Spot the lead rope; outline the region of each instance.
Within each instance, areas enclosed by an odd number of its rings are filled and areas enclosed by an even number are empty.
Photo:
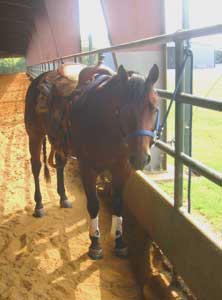
[[[160,138],[161,137],[166,124],[167,119],[169,115],[172,105],[175,100],[176,97],[178,93],[179,86],[181,82],[183,73],[187,62],[188,58],[191,58],[191,61],[193,61],[193,54],[191,50],[189,49],[185,49],[185,55],[183,63],[180,70],[179,75],[178,81],[172,96],[170,103],[166,112],[163,118],[163,120],[160,126],[159,125],[158,134],[158,138]],[[192,64],[193,66],[193,63]]]
[[[166,112],[163,118],[163,120],[160,126],[159,127],[157,135],[157,140],[158,138],[159,140],[163,133],[166,123],[168,117],[173,103],[175,100],[178,93],[179,86],[181,82],[183,73],[188,59],[190,59],[190,71],[191,69],[190,75],[191,73],[190,80],[190,92],[192,95],[193,91],[193,52],[188,48],[186,49],[185,50],[185,54],[183,63],[180,70],[179,75],[178,81],[172,96],[170,103]],[[188,188],[187,192],[188,210],[189,214],[191,211],[191,178],[192,170],[189,166],[188,171]],[[191,106],[190,111],[189,142],[189,156],[192,157],[192,123],[193,113],[192,104]]]
[[[193,118],[193,107],[191,104],[190,110],[190,114],[189,139],[189,156],[192,157],[192,136]],[[191,213],[191,180],[192,170],[189,166],[188,171],[188,189],[187,193],[188,209],[188,213]],[[191,50],[189,48],[188,50],[190,53],[190,75],[191,73],[190,80],[190,92],[192,95],[193,91],[193,54]]]

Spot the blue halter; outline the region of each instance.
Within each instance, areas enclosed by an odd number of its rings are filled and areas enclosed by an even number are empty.
[[[150,137],[155,140],[157,139],[159,135],[160,125],[160,112],[158,108],[157,109],[157,116],[154,130],[153,131],[147,130],[142,130],[144,129],[134,131],[134,132],[129,134],[127,137],[127,139],[136,137],[141,136],[146,136]]]

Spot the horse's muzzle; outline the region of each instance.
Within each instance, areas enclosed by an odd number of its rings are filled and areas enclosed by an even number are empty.
[[[136,157],[138,156],[132,154],[130,157],[130,162],[135,170],[142,170],[146,167],[145,166],[149,164],[151,160],[151,155],[147,153],[140,157]]]

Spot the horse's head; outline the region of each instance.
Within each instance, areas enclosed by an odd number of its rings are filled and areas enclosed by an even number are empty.
[[[130,161],[134,168],[142,170],[151,160],[150,149],[155,137],[154,133],[156,129],[157,120],[159,116],[157,105],[158,105],[158,97],[157,93],[154,89],[154,85],[158,78],[159,72],[157,65],[153,65],[146,79],[141,76],[134,74],[129,75],[121,65],[118,71],[118,75],[123,83],[124,88],[125,100],[120,109],[115,112],[120,115],[119,116],[122,131],[128,146]]]

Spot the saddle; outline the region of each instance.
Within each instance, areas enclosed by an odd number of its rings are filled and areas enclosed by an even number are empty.
[[[77,64],[66,64],[61,66],[55,71],[50,71],[45,74],[40,81],[38,85],[38,89],[40,92],[38,96],[37,101],[36,111],[39,113],[44,113],[48,112],[49,102],[51,95],[52,89],[54,89],[55,94],[62,97],[67,97],[71,95],[77,87],[79,80],[79,75],[82,69],[85,68],[85,65]]]
[[[48,104],[52,99],[49,98],[54,94],[50,92],[55,89],[55,93],[59,96],[63,108],[59,117],[54,119],[54,124],[55,128],[47,133],[52,147],[50,155],[50,165],[53,166],[53,158],[55,151],[59,152],[63,158],[67,158],[69,156],[70,142],[69,120],[70,116],[71,108],[78,114],[86,102],[87,96],[94,90],[103,86],[111,77],[111,75],[116,74],[113,71],[99,63],[98,65],[84,68],[75,68],[75,65],[70,65],[74,67],[63,66],[56,71],[50,72],[46,74],[39,84],[40,93],[38,101],[41,99],[43,104],[41,107],[41,112],[47,112],[50,108]],[[69,79],[67,76],[67,69],[68,71]],[[70,72],[74,70],[74,73]],[[38,112],[40,112],[39,108]]]
[[[37,98],[37,102],[36,109],[37,113],[47,113],[53,90],[56,95],[64,98],[68,97],[74,93],[77,97],[82,94],[83,94],[88,84],[94,85],[93,83],[97,75],[101,74],[110,76],[115,74],[111,69],[104,65],[101,59],[96,66],[92,66],[88,67],[82,64],[66,64],[60,65],[58,69],[54,71],[50,71],[46,73],[40,80],[38,85],[38,89],[40,92]]]
[[[87,83],[83,86],[83,85],[75,90],[71,96],[61,99],[63,102],[63,109],[60,116],[54,117],[53,123],[53,128],[50,129],[48,133],[49,140],[51,144],[51,150],[48,162],[51,167],[55,167],[54,160],[54,156],[55,152],[59,152],[63,159],[67,159],[71,154],[69,151],[71,147],[70,119],[70,115],[71,116],[79,115],[87,102],[86,100],[90,93],[91,93],[98,88],[100,88],[110,80],[111,76],[109,75],[100,75],[93,77],[92,81]],[[78,151],[76,151],[77,156],[78,155]]]

